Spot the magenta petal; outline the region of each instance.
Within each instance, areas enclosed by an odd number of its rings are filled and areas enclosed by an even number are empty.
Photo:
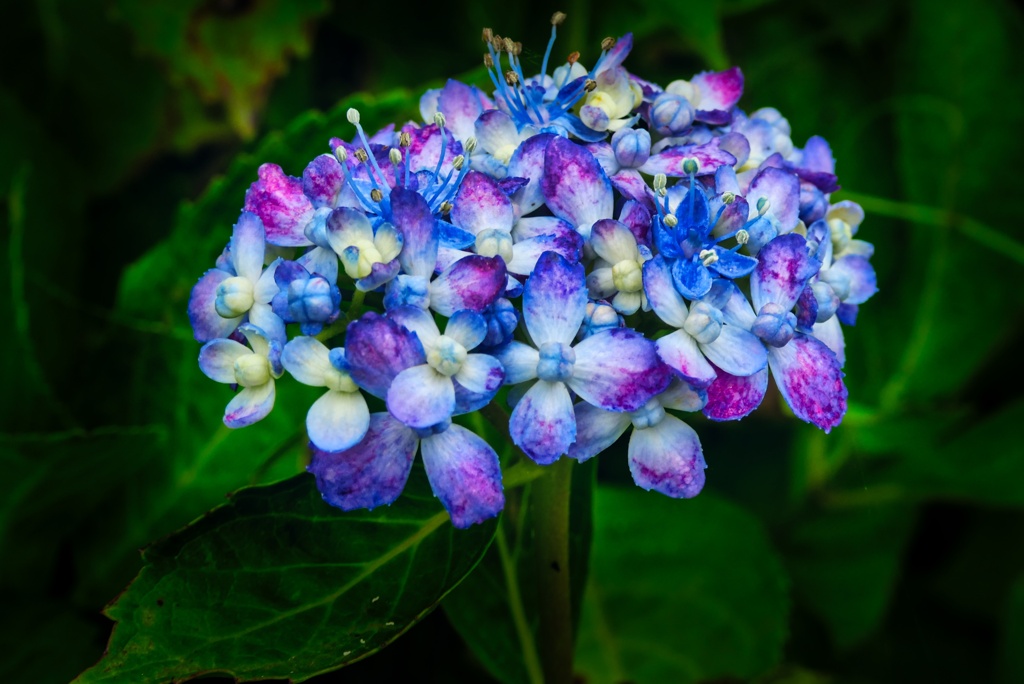
[[[587,402],[611,411],[634,411],[640,409],[649,400],[667,387],[672,377],[670,370],[661,361],[655,344],[634,330],[626,328],[616,328],[601,331],[586,338],[574,347],[576,358],[573,376],[567,381],[571,389]]]
[[[653,200],[648,196],[647,202],[628,200],[623,204],[618,220],[627,226],[633,234],[638,243],[649,247],[651,243],[652,215],[654,208]]]
[[[311,201],[314,207],[333,207],[343,185],[343,175],[342,168],[335,155],[322,154],[309,163],[303,173],[302,179],[304,192]]]
[[[514,221],[512,204],[496,181],[483,173],[472,171],[467,174],[459,188],[451,214],[452,224],[475,235],[484,230],[491,229],[510,232]]]
[[[548,207],[555,216],[571,222],[577,227],[587,226],[602,218],[611,218],[613,208],[613,196],[612,185],[598,162],[586,148],[565,138],[558,137],[551,141],[545,152],[544,174],[541,180],[541,187]]]
[[[405,369],[425,363],[423,348],[416,335],[395,321],[374,312],[368,312],[348,326],[346,335],[345,356],[353,380],[361,387],[379,398],[384,399],[394,378]]]
[[[317,487],[326,502],[343,510],[368,509],[393,503],[404,489],[411,468],[417,445],[416,434],[386,413],[371,414],[369,428],[361,442],[346,451],[330,453],[313,448],[313,458],[308,470],[316,477]]]
[[[681,145],[667,148],[654,155],[640,168],[641,172],[652,175],[659,173],[663,173],[671,177],[680,177],[688,175],[683,167],[687,159],[695,159],[698,165],[697,175],[704,175],[713,173],[722,166],[731,166],[736,163],[735,156],[720,147],[718,137],[708,142],[700,145]]]
[[[523,216],[529,214],[544,203],[544,197],[541,185],[541,179],[544,173],[545,151],[550,142],[556,138],[555,134],[543,133],[529,138],[518,147],[511,158],[508,167],[508,176],[528,179],[528,183],[521,193],[516,206],[517,216]]]
[[[500,257],[486,257],[471,255],[456,262],[443,272],[430,285],[430,308],[444,316],[450,316],[459,310],[466,309],[479,312],[487,308],[504,292],[507,281],[507,275],[504,263]]]
[[[504,503],[501,469],[497,454],[482,438],[461,426],[453,424],[446,430],[426,438],[421,443],[421,453],[427,476],[434,494],[439,498],[451,517],[454,527],[462,529],[494,517],[503,509]]]
[[[738,420],[746,416],[759,406],[766,392],[768,383],[768,368],[747,377],[737,377],[718,369],[716,379],[707,389],[707,402],[703,409],[704,416],[716,421]]]
[[[750,277],[751,298],[756,312],[760,312],[762,307],[769,301],[780,305],[785,312],[793,308],[810,278],[820,270],[821,263],[809,255],[804,237],[798,234],[787,234],[775,238],[762,248],[758,255],[758,263]]]
[[[729,110],[738,102],[742,95],[744,86],[744,77],[738,66],[721,72],[703,72],[695,76],[690,82],[700,90],[700,98],[698,104],[699,110]]]
[[[821,341],[808,335],[798,335],[785,347],[769,349],[769,365],[783,396],[797,417],[818,427],[827,433],[834,427],[840,424],[847,407],[847,390],[843,381],[843,375],[837,356]]]
[[[252,184],[245,194],[244,209],[255,213],[262,221],[266,230],[266,240],[272,244],[283,246],[302,246],[311,244],[304,234],[306,224],[311,220],[314,210],[313,205],[303,192],[303,182],[299,179],[286,175],[278,165],[266,163],[258,168],[258,180]]]
[[[243,320],[242,316],[228,319],[220,316],[215,307],[216,293],[218,286],[225,280],[233,276],[229,273],[219,269],[211,269],[204,274],[192,289],[188,305],[188,316],[192,325],[195,339],[199,342],[205,342],[219,338],[225,338],[233,332]]]

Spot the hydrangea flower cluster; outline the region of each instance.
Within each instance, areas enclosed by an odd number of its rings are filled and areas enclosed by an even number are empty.
[[[351,142],[337,138],[295,178],[271,162],[260,167],[227,248],[193,289],[188,311],[201,351],[199,366],[210,378],[242,388],[228,404],[223,421],[232,428],[250,425],[270,413],[281,375],[326,390],[309,409],[306,425],[313,452],[310,469],[326,502],[346,510],[389,504],[400,495],[418,450],[431,485],[459,528],[494,517],[504,505],[499,457],[489,443],[455,419],[501,401],[511,407],[507,428],[513,443],[538,464],[595,457],[631,427],[628,464],[638,486],[674,497],[693,497],[703,487],[705,462],[697,433],[674,412],[700,412],[713,421],[739,420],[758,408],[767,390],[769,372],[794,415],[827,431],[840,423],[846,409],[843,326],[854,325],[859,308],[876,290],[870,244],[854,238],[865,215],[856,203],[829,200],[838,187],[830,145],[818,136],[796,148],[787,120],[775,109],[738,110],[744,82],[739,67],[660,85],[633,75],[623,66],[633,44],[631,35],[603,41],[601,54],[588,70],[575,52],[548,74],[555,36],[564,15],[557,12],[539,75],[524,73],[519,43],[484,30],[492,92],[453,80],[421,97],[423,123],[409,122],[367,135],[354,109],[347,115],[356,132]]]

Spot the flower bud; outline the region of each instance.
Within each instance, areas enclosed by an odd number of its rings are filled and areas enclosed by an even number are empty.
[[[650,121],[655,132],[665,136],[677,135],[685,131],[693,123],[694,110],[689,101],[684,97],[667,93],[663,93],[655,99],[650,111]]]
[[[724,320],[720,310],[702,301],[696,301],[692,305],[682,328],[700,344],[708,344],[715,341],[721,333]]]
[[[611,137],[611,145],[617,161],[622,167],[637,168],[645,163],[650,158],[651,142],[650,132],[643,129],[621,128]]]
[[[775,347],[782,347],[789,343],[795,335],[796,319],[795,315],[791,312],[783,310],[781,306],[773,302],[769,302],[763,306],[750,331],[756,336],[762,339],[765,343]]]
[[[234,318],[241,315],[250,310],[254,302],[254,287],[252,282],[245,278],[236,276],[224,280],[217,288],[215,296],[215,308],[218,314],[225,318]]]

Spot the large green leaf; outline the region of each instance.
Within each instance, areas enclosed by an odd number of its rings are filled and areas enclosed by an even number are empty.
[[[299,476],[273,486],[241,490],[230,502],[143,552],[145,565],[136,579],[106,611],[117,623],[104,659],[78,679],[79,684],[132,681],[137,683],[178,681],[208,673],[224,673],[240,679],[283,678],[298,681],[344,666],[382,649],[430,611],[481,559],[494,533],[494,523],[456,531],[431,493],[422,469],[416,468],[401,498],[391,507],[345,513],[324,504],[310,476]]]
[[[757,520],[736,506],[705,492],[691,501],[678,501],[636,489],[598,489],[595,498],[595,526],[589,587],[584,604],[577,654],[577,670],[592,684],[625,682],[693,682],[724,677],[751,678],[778,663],[786,633],[788,603],[785,575],[778,558]]]
[[[538,656],[537,630],[539,618],[536,559],[533,549],[529,508],[530,487],[528,486],[509,496],[521,495],[507,503],[508,513],[502,517],[502,538],[493,544],[476,571],[444,600],[444,609],[449,619],[491,675],[503,682],[514,684],[531,681],[531,673],[537,676]],[[574,624],[578,625],[586,581],[593,526],[592,504],[597,462],[593,460],[574,467],[571,489],[570,514],[570,577]]]
[[[416,107],[405,91],[374,98],[359,95],[348,98],[327,114],[307,112],[283,131],[269,135],[252,153],[239,156],[224,177],[216,180],[198,201],[182,205],[173,234],[126,270],[120,287],[117,318],[130,326],[117,342],[136,351],[124,373],[133,380],[117,410],[125,415],[125,421],[166,426],[169,439],[148,466],[123,489],[113,494],[93,523],[92,533],[75,539],[83,571],[77,597],[85,603],[104,601],[133,575],[137,567],[136,549],[220,503],[226,494],[243,486],[276,482],[300,472],[306,463],[304,415],[319,393],[286,377],[277,382],[278,395],[274,411],[259,424],[239,430],[228,430],[220,420],[232,390],[207,379],[197,368],[199,344],[194,341],[185,314],[192,285],[212,264],[226,243],[240,211],[246,189],[255,180],[258,166],[264,162],[278,163],[289,173],[299,175],[307,162],[327,149],[331,135],[347,136],[353,129],[344,117],[348,107],[359,107],[368,126],[399,121]]]

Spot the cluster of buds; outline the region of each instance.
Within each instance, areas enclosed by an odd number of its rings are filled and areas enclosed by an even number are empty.
[[[738,67],[657,85],[624,69],[633,36],[603,40],[600,55],[589,70],[575,53],[547,74],[561,12],[555,15],[540,74],[527,76],[520,60],[521,44],[484,30],[493,93],[453,80],[421,97],[422,121],[366,134],[354,109],[347,116],[356,133],[351,143],[337,138],[295,178],[270,162],[260,167],[226,250],[193,289],[189,309],[204,374],[240,388],[223,416],[231,428],[253,424],[273,410],[276,380],[284,376],[325,390],[308,411],[306,425],[314,456],[309,467],[326,501],[345,510],[389,504],[400,495],[418,450],[432,487],[459,528],[496,516],[504,504],[499,458],[489,442],[453,419],[503,401],[510,407],[507,434],[526,456],[545,466],[564,456],[580,460],[597,456],[630,428],[628,464],[638,486],[674,497],[694,497],[704,485],[705,461],[697,434],[676,412],[699,412],[715,422],[741,419],[758,408],[767,390],[769,372],[795,416],[826,431],[839,424],[846,410],[843,328],[876,290],[870,244],[854,238],[864,214],[858,204],[829,200],[838,185],[827,141],[812,136],[801,149],[792,144],[788,121],[775,109],[738,110],[744,79]]]

